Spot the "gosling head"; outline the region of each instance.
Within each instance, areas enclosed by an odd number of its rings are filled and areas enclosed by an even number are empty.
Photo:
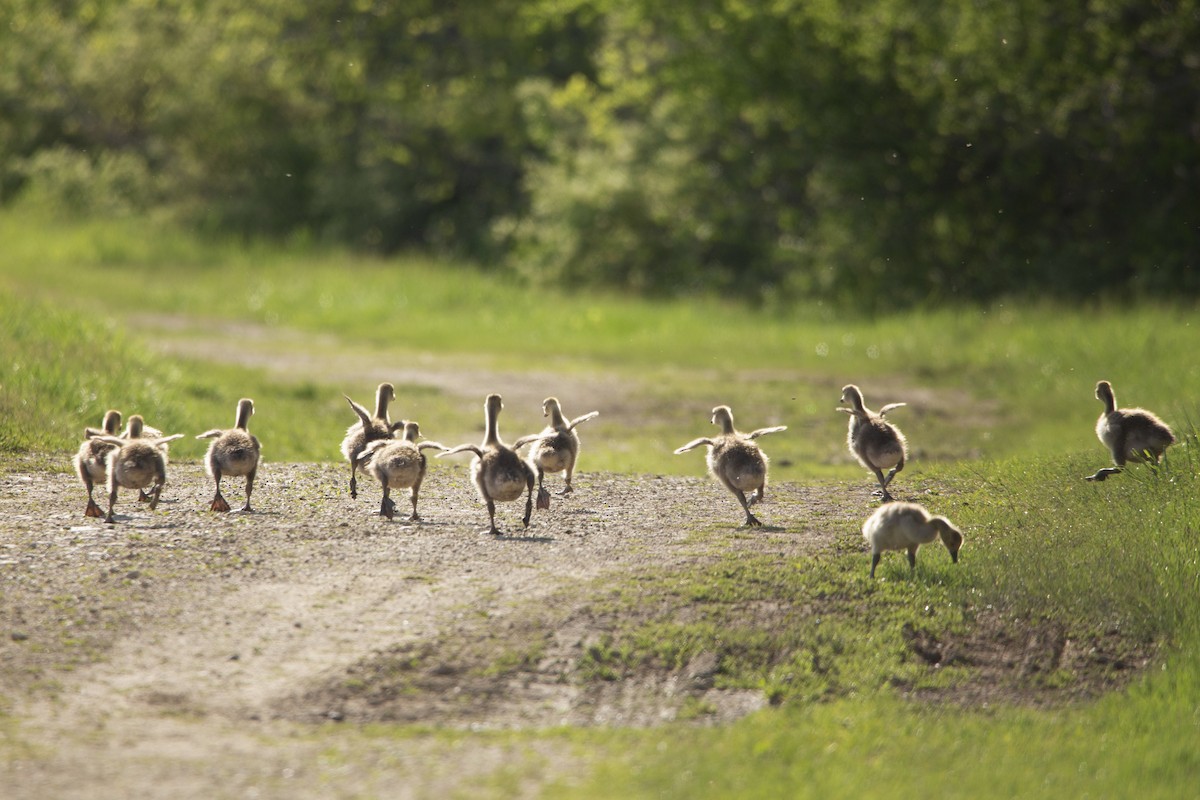
[[[864,406],[862,392],[857,386],[851,384],[844,387],[842,391],[841,401],[850,404],[854,410],[862,410]]]
[[[127,438],[133,439],[142,437],[144,429],[144,420],[141,415],[135,414],[129,417],[127,425]]]
[[[104,416],[102,426],[105,433],[113,436],[117,435],[120,427],[121,419],[121,413],[116,410],[108,410]]]
[[[1102,380],[1097,383],[1095,393],[1096,398],[1106,404],[1115,403],[1114,394],[1111,383],[1106,380]]]
[[[502,398],[501,395],[492,393],[488,395],[485,401],[485,411],[492,415],[498,414],[503,408]]]
[[[936,516],[931,518],[930,522],[937,528],[939,536],[950,553],[953,563],[957,563],[959,552],[964,541],[964,535],[945,517]]]
[[[712,413],[711,422],[722,427],[723,432],[727,434],[731,433],[735,430],[734,426],[733,415],[730,407],[726,406],[718,406],[712,409]]]
[[[403,427],[405,440],[415,443],[418,439],[420,435],[419,423],[413,421],[409,421],[404,423]]]

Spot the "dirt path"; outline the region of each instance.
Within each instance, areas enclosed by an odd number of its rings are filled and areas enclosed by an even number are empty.
[[[210,489],[199,464],[173,464],[165,502],[155,514],[123,497],[114,527],[82,517],[82,490],[73,476],[38,471],[0,478],[0,584],[3,588],[0,690],[10,722],[0,724],[9,751],[28,754],[0,768],[0,781],[14,798],[76,797],[359,796],[403,784],[398,796],[420,797],[464,790],[504,769],[528,773],[533,785],[569,775],[575,755],[543,752],[489,737],[447,743],[433,736],[371,738],[358,723],[383,718],[448,728],[523,729],[566,724],[653,724],[673,718],[686,696],[666,686],[634,686],[597,695],[566,679],[593,632],[585,615],[563,616],[560,629],[535,632],[547,645],[540,664],[514,677],[483,674],[477,667],[527,635],[519,610],[572,586],[580,590],[651,562],[660,568],[693,563],[729,546],[795,555],[821,546],[841,516],[832,513],[842,500],[826,491],[780,486],[761,515],[778,526],[743,536],[733,500],[707,480],[581,474],[576,494],[537,514],[528,531],[521,531],[517,506],[501,507],[501,525],[513,535],[500,539],[481,534],[487,515],[467,484],[465,463],[438,462],[426,485],[420,524],[390,523],[373,514],[378,502],[374,486],[350,501],[341,465],[266,465],[255,492],[255,514],[216,515],[205,511]],[[377,667],[375,658],[411,651],[429,659],[425,689],[408,701],[341,691]],[[758,694],[712,692],[708,698],[719,719],[731,719],[764,705]],[[717,536],[697,538],[684,532],[717,521]]]

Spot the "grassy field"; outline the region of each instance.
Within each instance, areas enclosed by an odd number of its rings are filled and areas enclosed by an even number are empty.
[[[597,658],[597,670],[640,657],[670,658],[663,646],[697,637],[731,641],[753,654],[752,633],[719,616],[724,595],[790,602],[819,594],[856,598],[854,609],[833,615],[824,627],[774,631],[837,650],[841,673],[793,678],[813,662],[782,665],[786,680],[750,660],[724,679],[786,693],[786,704],[729,727],[519,734],[572,739],[600,755],[590,773],[560,793],[596,797],[1056,796],[1177,797],[1193,793],[1200,767],[1200,464],[1194,430],[1200,387],[1194,305],[1069,308],[1028,304],[920,311],[872,319],[844,318],[827,308],[754,310],[709,298],[663,303],[593,294],[581,298],[517,285],[472,269],[415,259],[373,262],[337,252],[206,243],[180,233],[112,224],[53,226],[0,216],[0,239],[6,242],[0,291],[0,450],[46,454],[63,469],[84,425],[95,425],[107,406],[141,410],[153,425],[192,433],[230,421],[237,396],[256,397],[255,429],[275,459],[332,460],[349,416],[340,392],[368,400],[375,375],[294,374],[214,356],[190,360],[162,355],[160,338],[201,338],[246,325],[305,332],[371,363],[464,375],[453,390],[447,379],[406,381],[400,395],[438,438],[476,437],[482,394],[532,372],[551,394],[556,383],[580,387],[568,411],[592,410],[587,387],[605,386],[601,418],[588,425],[587,470],[699,473],[701,460],[671,457],[670,448],[709,431],[707,408],[729,402],[746,428],[785,423],[791,430],[768,444],[775,480],[864,479],[844,454],[844,417],[833,411],[842,383],[863,385],[870,405],[909,400],[896,415],[919,456],[899,480],[921,488],[968,533],[962,569],[929,555],[911,580],[898,558],[885,560],[878,583],[867,582],[861,559],[815,558],[800,564],[741,563],[687,577],[714,611],[707,626],[630,625]],[[1054,621],[1080,637],[1118,633],[1133,642],[1163,645],[1153,668],[1130,687],[1105,698],[1042,710],[1004,705],[964,708],[902,701],[894,690],[898,630],[939,608],[938,631],[950,630],[988,609],[1012,618]],[[1091,391],[1097,378],[1111,379],[1122,403],[1156,408],[1187,440],[1158,472],[1143,467],[1099,485],[1079,479],[1108,461],[1091,431],[1100,408]],[[542,424],[536,408],[511,408],[512,430]],[[196,324],[164,334],[163,316]],[[285,339],[263,356],[287,361]],[[851,530],[838,545],[859,548]],[[410,735],[391,728],[369,736]]]

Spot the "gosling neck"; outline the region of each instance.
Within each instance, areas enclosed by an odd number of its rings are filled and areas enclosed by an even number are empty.
[[[239,401],[236,417],[235,427],[242,430],[247,430],[249,419],[253,413],[253,402],[248,399],[243,399]]]
[[[485,416],[486,430],[484,446],[499,446],[500,440],[498,429],[498,417],[499,413],[502,408],[502,403],[499,395],[490,395],[485,405]]]

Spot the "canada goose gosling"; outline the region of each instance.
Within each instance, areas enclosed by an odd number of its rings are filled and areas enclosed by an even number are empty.
[[[531,466],[515,452],[517,448],[542,438],[540,434],[523,437],[510,447],[501,441],[498,429],[498,416],[503,407],[501,395],[489,394],[485,401],[485,437],[482,445],[463,444],[438,454],[439,458],[467,451],[476,454],[471,464],[471,473],[481,498],[486,502],[490,521],[489,533],[494,536],[503,535],[495,523],[495,503],[516,501],[523,492],[527,494],[526,505],[522,523],[527,529],[532,514],[533,502],[534,472]]]
[[[871,548],[871,559],[870,576],[873,580],[883,550],[907,550],[910,572],[915,570],[916,554],[920,545],[929,543],[940,537],[948,550],[954,563],[958,562],[958,555],[964,540],[962,533],[947,519],[941,516],[931,516],[923,506],[909,502],[894,502],[879,507],[864,523],[862,530],[864,538]]]
[[[111,524],[115,523],[113,512],[119,488],[138,489],[153,487],[149,500],[151,511],[156,508],[162,488],[166,481],[167,450],[166,445],[170,442],[183,437],[183,434],[152,438],[143,437],[143,419],[138,415],[132,415],[129,420],[130,438],[102,436],[94,438],[116,445],[106,454],[107,480],[109,502],[105,522]]]
[[[701,446],[708,446],[706,462],[710,473],[724,485],[738,500],[746,515],[745,525],[752,527],[762,526],[761,522],[751,511],[751,506],[765,497],[769,459],[753,440],[763,435],[787,430],[786,425],[759,429],[744,435],[736,430],[731,409],[727,406],[717,406],[712,411],[711,423],[721,426],[722,432],[719,436],[711,438],[705,437],[696,439],[675,450],[674,454],[681,454]]]
[[[403,422],[393,426],[388,415],[389,403],[395,400],[395,388],[391,383],[383,382],[377,386],[375,409],[373,414],[345,394],[344,397],[360,420],[349,427],[341,444],[341,452],[350,463],[351,468],[350,487],[350,495],[353,500],[357,497],[357,484],[356,475],[362,453],[371,441],[393,438],[394,429],[403,428]]]
[[[117,437],[122,417],[119,411],[109,410],[104,415],[101,428],[85,428],[85,439],[81,444],[74,458],[75,469],[88,493],[88,501],[84,516],[96,518],[102,517],[103,513],[94,500],[94,485],[99,482],[107,483],[107,471],[105,456],[115,445],[93,437],[101,436]]]
[[[847,444],[850,451],[862,465],[873,472],[877,478],[883,502],[895,500],[887,489],[892,480],[904,467],[907,456],[907,441],[897,427],[884,419],[885,414],[896,408],[903,407],[906,403],[893,403],[883,406],[877,413],[865,406],[861,390],[853,384],[843,387],[841,400],[849,404],[849,408],[839,407],[838,410],[850,415],[847,438]],[[890,470],[887,475],[882,472],[886,469]]]
[[[1170,427],[1152,412],[1140,408],[1118,409],[1116,398],[1110,382],[1102,380],[1096,384],[1095,396],[1104,404],[1104,410],[1098,418],[1095,430],[1098,438],[1109,450],[1115,467],[1103,468],[1085,479],[1089,481],[1104,481],[1111,475],[1121,472],[1128,461],[1159,463],[1167,448],[1178,441]]]
[[[409,488],[412,508],[411,521],[421,521],[417,508],[419,492],[427,470],[427,460],[422,451],[428,449],[449,450],[444,446],[431,440],[417,444],[420,434],[418,422],[408,421],[403,425],[404,435],[400,440],[377,440],[368,444],[360,460],[365,469],[369,470],[382,485],[382,499],[379,514],[392,521],[395,511],[395,503],[390,497],[390,489]]]
[[[565,487],[557,493],[562,497],[573,492],[572,478],[580,449],[580,439],[574,428],[580,424],[599,415],[597,410],[568,421],[564,416],[558,398],[548,397],[542,402],[543,416],[550,418],[550,423],[541,433],[542,438],[532,448],[530,460],[536,470],[538,487],[536,505],[537,509],[548,509],[550,505],[550,494],[544,487],[544,472],[565,472]]]
[[[119,436],[124,439],[142,438],[153,439],[162,438],[163,434],[161,430],[145,424],[143,419],[141,423],[135,428],[132,415],[126,427],[126,430]],[[146,503],[150,501],[150,496],[143,490],[139,490],[138,495],[138,502]],[[169,447],[165,443],[162,447],[163,453],[169,453]]]
[[[212,429],[196,436],[197,439],[213,438],[205,456],[206,473],[213,478],[215,485],[215,494],[209,509],[215,512],[227,512],[231,510],[220,489],[221,479],[226,475],[233,477],[246,476],[246,501],[241,511],[251,512],[251,496],[261,452],[259,440],[248,432],[248,422],[255,410],[252,399],[244,398],[238,401],[234,429]]]

